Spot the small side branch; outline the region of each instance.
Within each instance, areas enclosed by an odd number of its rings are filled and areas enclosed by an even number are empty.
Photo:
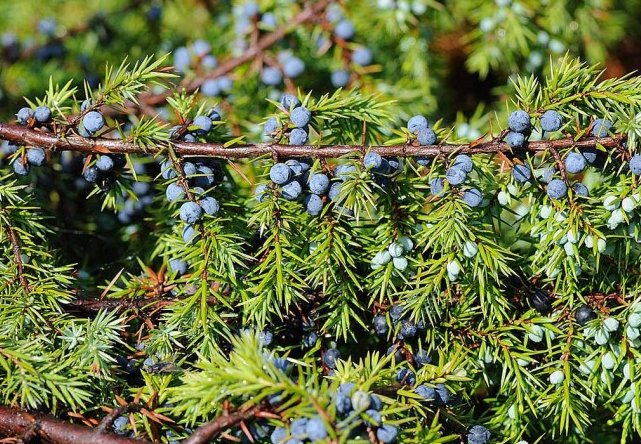
[[[20,283],[26,292],[29,293],[30,291],[30,286],[27,278],[24,272],[24,264],[23,262],[19,236],[15,229],[11,226],[7,226],[6,228],[9,239],[11,243],[17,268],[17,276]]]
[[[219,78],[231,72],[238,67],[252,61],[260,54],[280,41],[290,33],[295,30],[303,24],[317,19],[322,13],[332,2],[331,0],[312,0],[310,4],[284,26],[266,35],[260,39],[246,51],[242,54],[236,57],[230,59],[222,63],[215,69],[205,76],[183,82],[182,86],[187,92],[192,93],[208,80]],[[149,94],[141,97],[139,105],[132,103],[128,103],[125,109],[128,111],[134,111],[140,109],[159,106],[165,103],[170,95],[169,93],[164,93],[160,94]]]

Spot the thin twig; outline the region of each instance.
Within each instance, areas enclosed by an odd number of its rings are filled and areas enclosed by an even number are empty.
[[[134,403],[131,403],[112,409],[102,420],[98,426],[93,431],[98,434],[107,433],[111,431],[113,424],[117,417],[130,412],[137,411],[145,407],[141,405]]]
[[[30,286],[27,278],[24,272],[24,264],[23,262],[19,236],[15,229],[12,227],[7,225],[6,228],[8,235],[9,239],[11,243],[17,268],[17,276],[20,283],[24,289],[26,293],[30,293]]]
[[[255,158],[267,155],[275,155],[279,158],[311,157],[316,158],[336,158],[346,155],[371,150],[385,156],[408,157],[432,157],[463,153],[472,154],[495,153],[508,153],[513,150],[505,143],[498,140],[494,140],[482,143],[453,145],[447,144],[424,146],[403,145],[385,146],[337,145],[324,146],[304,145],[297,146],[265,143],[249,144],[226,147],[221,143],[190,143],[182,141],[171,141],[174,151],[180,155],[206,156],[228,159]],[[72,135],[63,137],[50,133],[12,124],[0,123],[0,138],[14,143],[33,146],[41,146],[48,149],[89,153],[107,153],[134,154],[155,153],[161,151],[163,147],[142,147],[134,143],[118,139],[88,138]],[[581,149],[593,148],[598,144],[607,148],[619,149],[626,135],[617,135],[612,137],[600,138],[587,138],[576,141],[571,138],[529,142],[524,150],[536,152],[574,148]]]

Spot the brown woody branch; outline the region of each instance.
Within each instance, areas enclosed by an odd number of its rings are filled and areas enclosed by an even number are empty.
[[[189,93],[193,92],[197,89],[207,80],[219,78],[231,72],[238,67],[253,60],[261,53],[281,40],[299,26],[304,23],[317,19],[320,15],[332,2],[331,0],[312,0],[310,5],[303,10],[285,25],[261,38],[245,52],[239,56],[228,60],[222,63],[216,68],[204,76],[197,78],[183,81],[178,90],[184,89]],[[125,107],[125,111],[133,111],[146,108],[159,106],[165,103],[167,99],[171,94],[170,92],[158,94],[146,94],[141,97],[138,105],[132,102],[128,102]],[[118,110],[110,110],[106,114],[119,114]]]
[[[11,244],[14,255],[14,259],[16,263],[17,269],[17,276],[20,283],[26,292],[29,293],[30,289],[29,283],[25,275],[24,270],[24,266],[20,244],[19,236],[15,229],[7,224],[6,229],[9,240]]]
[[[109,433],[98,433],[95,429],[66,422],[49,415],[30,413],[16,409],[0,406],[0,437],[11,438],[29,436],[33,438],[38,438],[37,442],[56,444],[66,444],[70,443],[81,444],[139,444],[149,442],[142,440],[128,438]]]
[[[232,413],[225,413],[221,416],[205,424],[198,429],[188,438],[181,443],[185,444],[205,444],[226,430],[239,424],[244,421],[253,419],[262,412],[264,406],[258,405],[247,408],[238,410]]]
[[[613,137],[599,138],[587,138],[576,141],[570,138],[529,142],[525,148],[514,150],[505,143],[498,139],[480,143],[455,145],[445,144],[426,146],[403,145],[385,146],[343,145],[320,146],[308,145],[295,146],[266,143],[249,144],[227,147],[220,143],[191,143],[180,141],[171,141],[176,153],[185,156],[189,155],[215,157],[229,159],[254,158],[266,155],[283,158],[311,157],[316,158],[336,158],[357,152],[375,151],[384,156],[411,157],[434,157],[462,153],[472,154],[491,153],[507,153],[515,151],[523,151],[536,152],[574,148],[581,149],[593,148],[598,144],[607,148],[617,149],[625,139],[625,135],[617,135]],[[163,147],[150,147],[144,148],[134,143],[118,139],[86,138],[74,135],[63,137],[51,133],[40,131],[17,125],[0,123],[0,138],[19,144],[42,147],[53,150],[63,150],[87,153],[105,153],[138,154],[159,152]]]

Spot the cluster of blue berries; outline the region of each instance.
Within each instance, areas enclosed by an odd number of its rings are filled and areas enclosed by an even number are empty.
[[[405,256],[412,250],[414,246],[412,241],[410,238],[403,236],[396,241],[391,243],[386,250],[378,252],[372,259],[370,265],[373,270],[375,270],[385,266],[391,262],[395,270],[402,272],[406,270],[409,264],[408,260]]]
[[[427,327],[422,320],[416,323],[410,320],[404,312],[404,307],[400,304],[393,304],[388,311],[389,317],[394,328],[395,335],[398,340],[407,341],[417,337],[419,331],[424,331]],[[375,333],[380,336],[386,336],[389,330],[387,316],[383,314],[379,314],[373,318],[372,323]],[[393,345],[388,350],[388,354],[394,353],[396,362],[399,362],[405,359],[405,356],[399,348]],[[431,359],[423,352],[414,355],[415,362],[419,362],[423,365],[429,363]]]
[[[176,71],[182,73],[186,72],[190,66],[200,66],[206,69],[214,69],[218,64],[217,58],[211,54],[211,45],[204,40],[200,39],[187,46],[182,46],[175,49],[173,55],[173,63]]]
[[[414,136],[414,140],[421,146],[425,146],[434,145],[438,139],[435,132],[429,125],[428,121],[423,115],[416,115],[408,120],[407,127],[410,133]],[[418,158],[417,161],[420,165],[427,166],[431,163],[429,158]]]
[[[103,155],[98,156],[94,164],[85,168],[82,174],[84,179],[88,182],[98,184],[102,189],[106,189],[113,184],[117,176],[117,171],[124,167],[126,164],[126,160],[124,156],[120,155]]]
[[[296,96],[288,94],[284,94],[281,98],[280,102],[282,107],[289,115],[290,124],[286,128],[279,124],[279,120],[275,117],[268,119],[264,126],[264,134],[278,141],[287,136],[290,145],[303,145],[307,143],[309,132],[309,125],[311,121],[312,115],[311,111],[303,105]]]
[[[521,110],[516,110],[509,115],[508,122],[508,126],[509,130],[504,139],[509,146],[513,148],[519,148],[524,147],[532,131],[532,128],[529,114],[525,111]]]
[[[46,152],[44,148],[40,147],[26,147],[25,150],[24,155],[16,155],[12,163],[12,167],[15,174],[21,176],[25,176],[29,174],[31,166],[38,167],[43,166],[46,162]],[[16,153],[18,149],[17,145],[7,144],[4,149],[5,155],[11,155]]]
[[[269,176],[273,184],[272,188],[278,188],[282,197],[290,201],[303,200],[306,210],[310,215],[315,216],[320,214],[332,189],[331,176],[325,172],[311,172],[312,159],[291,159],[284,162],[279,162],[270,167]],[[307,143],[311,111],[302,105],[300,101],[294,96],[286,94],[281,99],[281,106],[290,113],[290,125],[286,128],[281,127],[277,119],[273,117],[266,122],[264,129],[265,134],[277,139],[287,136],[291,145],[301,145]],[[264,199],[269,188],[266,184],[261,184],[256,189],[256,197],[260,202]]]
[[[451,186],[460,187],[468,179],[468,175],[473,171],[473,162],[470,156],[463,154],[459,154],[454,159],[445,174],[445,179]],[[470,187],[461,191],[461,196],[463,201],[472,208],[476,208],[484,205],[487,203],[481,191],[474,187]],[[445,183],[443,178],[438,177],[430,180],[430,193],[435,196],[441,196],[445,187]]]
[[[36,107],[34,110],[30,107],[24,107],[20,109],[16,115],[17,122],[21,125],[31,125],[29,126],[43,125],[49,123],[52,117],[52,110],[47,106],[43,105]]]
[[[403,162],[397,157],[383,157],[375,151],[371,151],[366,153],[363,159],[363,167],[370,172],[374,181],[382,190],[386,189],[389,185],[392,177],[402,172],[403,168]]]
[[[174,139],[181,140],[192,143],[198,141],[197,137],[205,136],[212,132],[217,124],[222,120],[221,116],[218,110],[213,108],[203,115],[197,115],[189,126],[181,125],[176,125],[169,129],[169,138]]]
[[[381,411],[383,405],[381,400],[376,394],[372,394],[360,389],[352,382],[341,383],[336,392],[331,394],[338,418],[351,418],[352,420],[348,423],[344,421],[338,422],[337,427],[350,427],[352,433],[357,434],[362,431],[366,432],[368,428],[375,430],[376,436],[381,443],[387,444],[395,442],[398,434],[397,427],[384,423]],[[270,437],[272,444],[301,444],[305,442],[316,443],[324,442],[329,436],[326,423],[318,415],[310,418],[296,418],[286,427],[276,427]],[[360,428],[354,428],[353,421],[360,421]]]
[[[217,199],[205,194],[218,183],[222,181],[224,176],[221,165],[216,159],[208,158],[192,158],[188,161],[182,162],[182,168],[187,184],[183,184],[180,180],[169,183],[166,189],[166,200],[172,203],[185,199],[186,193],[185,186],[189,188],[194,196],[195,200],[188,200],[181,205],[179,212],[179,217],[186,224],[183,230],[183,240],[189,244],[197,235],[197,231],[193,226],[201,219],[204,214],[215,216],[220,210],[220,205]],[[161,173],[163,178],[167,180],[177,179],[178,175],[168,159],[161,164]]]

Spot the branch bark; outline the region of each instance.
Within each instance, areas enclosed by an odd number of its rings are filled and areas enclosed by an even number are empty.
[[[0,437],[10,438],[24,436],[27,432],[39,438],[39,442],[55,444],[66,444],[70,443],[81,444],[135,444],[148,443],[149,441],[128,438],[106,433],[97,433],[95,429],[66,422],[49,415],[39,414],[33,414],[19,410],[0,406]]]
[[[181,443],[183,444],[205,444],[229,428],[239,424],[243,421],[252,419],[261,412],[263,407],[259,405],[245,409],[241,409],[233,413],[225,414],[207,423],[199,428],[188,438]]]
[[[308,145],[295,146],[266,143],[249,144],[227,147],[220,143],[190,143],[182,141],[170,141],[176,153],[185,156],[204,156],[228,159],[254,158],[266,155],[283,158],[311,157],[316,158],[337,158],[351,153],[371,151],[375,151],[384,156],[409,157],[434,157],[462,153],[468,154],[521,152],[525,151],[534,152],[574,148],[581,149],[593,148],[598,144],[606,148],[618,148],[625,139],[625,134],[612,137],[600,138],[587,138],[576,141],[570,138],[529,142],[525,148],[513,149],[500,140],[492,140],[487,142],[461,145],[447,144],[424,146],[403,145],[385,146],[343,145],[320,146]],[[62,137],[55,134],[36,130],[13,124],[0,123],[0,138],[19,144],[42,147],[53,150],[73,151],[87,153],[107,153],[135,154],[154,153],[160,151],[162,147],[142,147],[131,142],[118,139],[86,138],[74,135]]]
[[[22,252],[21,250],[19,236],[15,229],[9,225],[5,226],[7,234],[12,247],[17,268],[17,277],[20,283],[24,289],[26,293],[30,293],[30,286],[24,272],[24,264],[22,258]]]

